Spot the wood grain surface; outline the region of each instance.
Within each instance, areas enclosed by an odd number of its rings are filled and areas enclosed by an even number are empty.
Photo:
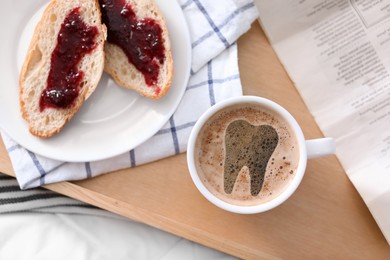
[[[346,175],[335,156],[309,160],[303,183],[289,200],[277,208],[268,212],[254,215],[240,215],[226,212],[216,207],[204,199],[192,183],[187,169],[185,153],[146,165],[111,173],[88,180],[76,182],[65,182],[45,186],[47,188],[119,214],[205,245],[245,259],[322,259],[390,259],[390,248],[366,206]],[[244,94],[262,96],[278,102],[292,113],[300,124],[307,139],[316,138],[323,136],[267,40],[257,21],[248,33],[239,39],[239,64]],[[0,140],[0,171],[13,175],[12,166],[4,146]]]

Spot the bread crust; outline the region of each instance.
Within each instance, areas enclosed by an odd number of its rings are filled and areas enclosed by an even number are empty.
[[[43,138],[48,138],[60,132],[63,128],[80,108],[84,102],[93,92],[96,88],[98,84],[102,74],[104,66],[104,42],[106,35],[106,28],[102,24],[98,0],[79,0],[75,1],[61,0],[52,0],[44,11],[42,17],[35,28],[33,36],[28,49],[27,54],[20,73],[19,82],[19,98],[22,117],[28,122],[30,134]],[[88,81],[81,88],[78,96],[71,107],[63,109],[46,108],[43,112],[39,112],[39,103],[40,95],[47,85],[48,70],[50,69],[50,57],[57,43],[58,32],[64,20],[60,16],[65,17],[70,11],[79,6],[84,21],[89,25],[96,26],[99,32],[96,38],[97,45],[95,49],[81,60],[79,68],[88,66],[88,59],[93,55],[91,62],[95,62],[98,64],[91,72],[83,70],[85,74],[84,80]],[[85,21],[87,10],[91,6],[96,8],[93,12],[92,19],[95,23],[91,24]],[[49,41],[52,45],[48,47],[42,43],[43,39],[47,41],[47,32],[54,32]],[[92,78],[90,73],[94,73]],[[66,11],[62,10],[62,6]]]
[[[162,34],[164,42],[165,56],[164,62],[160,68],[160,73],[158,83],[154,86],[148,86],[144,80],[143,74],[137,70],[133,64],[129,63],[127,56],[120,47],[108,42],[105,43],[105,64],[104,71],[110,75],[118,85],[124,88],[137,91],[141,95],[151,99],[158,99],[166,95],[172,83],[174,72],[172,55],[171,50],[171,45],[165,19],[154,0],[142,0],[138,1],[130,0],[125,1],[133,6],[135,6],[134,11],[139,18],[154,18],[162,28]],[[146,10],[154,14],[155,17],[151,17],[146,14]]]

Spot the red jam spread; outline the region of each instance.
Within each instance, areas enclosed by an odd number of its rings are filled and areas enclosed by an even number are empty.
[[[153,19],[149,18],[137,19],[135,12],[133,10],[131,5],[124,0],[99,0],[101,7],[103,23],[107,26],[108,32],[107,41],[118,46],[123,50],[127,57],[129,62],[133,64],[144,76],[145,81],[148,86],[154,86],[158,80],[160,68],[160,64],[163,64],[165,59],[164,48],[162,37],[162,30],[158,23]]]
[[[66,17],[60,29],[57,40],[57,44],[51,56],[51,65],[47,81],[47,87],[41,95],[40,102],[40,109],[41,113],[46,107],[57,108],[66,108],[72,104],[79,94],[79,88],[84,76],[84,72],[79,70],[78,66],[82,58],[87,54],[93,51],[96,47],[95,39],[98,34],[98,28],[94,26],[89,26],[83,22],[79,12],[79,6],[70,12]]]

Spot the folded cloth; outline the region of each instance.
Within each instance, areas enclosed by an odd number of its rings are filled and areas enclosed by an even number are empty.
[[[223,0],[218,1],[206,0],[177,0],[181,6],[188,23],[192,42],[192,69],[190,79],[184,95],[176,111],[163,128],[147,141],[129,152],[115,157],[99,161],[80,163],[71,163],[54,160],[40,156],[25,149],[11,139],[5,134],[1,134],[5,145],[10,156],[16,177],[21,188],[26,189],[40,186],[46,184],[64,181],[85,179],[109,172],[139,165],[181,153],[186,151],[187,142],[192,127],[203,112],[216,103],[230,97],[242,95],[242,89],[239,74],[237,59],[237,46],[235,42],[243,33],[249,29],[251,24],[258,16],[257,10],[252,0]]]
[[[249,29],[253,21],[258,15],[254,3],[250,0],[219,0],[215,1],[209,0],[178,0],[186,16],[192,39],[192,50],[193,54],[192,67],[192,73],[197,71],[236,41],[239,37]]]
[[[121,219],[121,217],[107,211],[95,207],[79,201],[45,189],[40,187],[26,190],[21,190],[15,178],[0,173],[0,214],[19,213],[54,213],[71,214],[90,215],[113,218]]]

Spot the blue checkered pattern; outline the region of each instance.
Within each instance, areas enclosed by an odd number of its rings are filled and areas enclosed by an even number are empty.
[[[178,109],[161,130],[143,144],[127,153],[102,161],[79,163],[68,163],[45,158],[28,151],[16,143],[3,133],[2,136],[10,157],[20,186],[24,189],[41,186],[45,184],[68,180],[78,180],[92,177],[109,172],[143,164],[185,152],[190,132],[195,123],[202,113],[215,104],[224,99],[235,96],[242,95],[242,90],[237,61],[237,49],[236,40],[249,29],[252,22],[256,19],[258,14],[255,6],[251,0],[178,0],[183,10],[188,23],[192,40],[192,46],[193,60],[190,80]]]

